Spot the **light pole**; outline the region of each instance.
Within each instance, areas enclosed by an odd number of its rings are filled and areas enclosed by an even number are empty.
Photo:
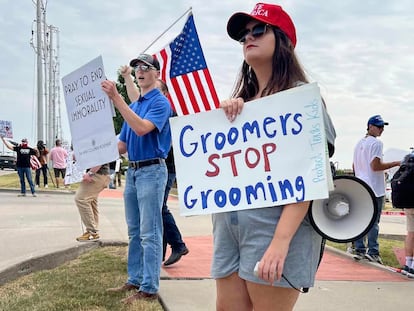
[[[42,139],[44,135],[43,130],[43,116],[44,112],[43,107],[44,104],[43,99],[43,75],[42,70],[43,68],[42,63],[43,49],[42,24],[42,10],[43,5],[42,0],[37,0],[36,5],[36,23],[37,45],[36,49],[37,57],[37,138]]]

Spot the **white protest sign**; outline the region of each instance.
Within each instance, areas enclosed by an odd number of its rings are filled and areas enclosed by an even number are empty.
[[[246,103],[242,112],[233,123],[229,122],[221,109],[214,110],[170,119],[172,134],[180,210],[181,215],[198,215],[274,206],[297,202],[328,198],[326,141],[320,92],[317,84],[309,84]]]
[[[12,139],[13,138],[12,121],[0,120],[0,136],[3,136],[4,138],[8,138]]]
[[[108,97],[101,89],[101,82],[106,79],[103,64],[102,57],[100,56],[71,73],[62,78],[65,100],[68,116],[72,139],[73,147],[77,161],[77,164],[80,169],[85,169],[113,161],[119,157],[119,155],[112,117],[113,108]]]
[[[84,170],[79,169],[77,165],[77,162],[72,160],[67,162],[66,173],[65,172],[64,183],[66,185],[81,182],[86,171]]]

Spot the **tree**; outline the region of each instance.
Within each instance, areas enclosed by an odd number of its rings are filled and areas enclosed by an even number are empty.
[[[120,71],[117,72],[118,78],[116,85],[118,91],[128,105],[131,103],[128,97],[126,89],[125,81],[121,74],[120,75]],[[114,106],[116,115],[113,119],[116,136],[120,133],[124,120],[122,116],[116,107],[115,108]],[[132,75],[135,76],[135,72],[133,70]]]

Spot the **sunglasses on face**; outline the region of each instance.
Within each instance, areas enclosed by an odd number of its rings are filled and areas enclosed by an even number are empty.
[[[257,24],[259,25],[255,25],[252,29],[245,29],[240,32],[238,37],[240,38],[238,40],[240,44],[244,44],[246,40],[247,35],[251,34],[254,38],[256,38],[260,37],[265,34],[269,25],[265,24]]]
[[[143,64],[140,64],[134,67],[135,72],[136,71],[140,71],[138,70],[145,72],[149,72],[147,71],[154,70],[155,68],[155,67]]]

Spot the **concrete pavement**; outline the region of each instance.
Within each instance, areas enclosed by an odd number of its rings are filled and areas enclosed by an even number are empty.
[[[93,247],[98,247],[99,243],[81,243],[74,241],[83,231],[78,213],[73,201],[73,193],[66,191],[38,191],[38,197],[17,197],[17,190],[0,190],[0,285],[16,277],[40,269],[51,268],[75,257]],[[413,294],[414,282],[396,273],[391,272],[378,265],[354,262],[349,255],[327,248],[317,276],[315,287],[310,289],[309,293],[301,295],[295,310],[333,310],[342,311],[351,308],[355,311],[376,310],[389,310],[411,306],[408,298]],[[192,310],[203,311],[215,310],[215,281],[208,278],[212,248],[211,225],[210,216],[202,216],[182,217],[178,215],[177,199],[171,198],[168,203],[190,251],[181,261],[171,267],[162,269],[160,289],[160,296],[167,311]],[[100,222],[102,243],[114,243],[127,244],[127,230],[124,218],[122,195],[122,189],[103,191],[99,199],[101,218]],[[381,234],[405,235],[405,217],[390,215],[383,216],[380,227]]]

